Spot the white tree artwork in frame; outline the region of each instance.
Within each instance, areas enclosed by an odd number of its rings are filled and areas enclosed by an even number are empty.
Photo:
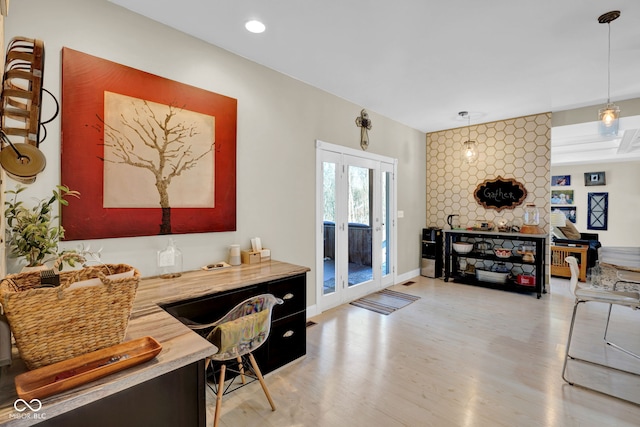
[[[215,117],[179,108],[172,105],[165,105],[105,91],[105,107],[104,130],[105,139],[104,162],[104,190],[103,202],[105,208],[140,208],[161,207],[163,211],[160,234],[169,234],[171,230],[171,208],[215,208],[214,158],[215,130]],[[128,185],[135,182],[135,186]]]

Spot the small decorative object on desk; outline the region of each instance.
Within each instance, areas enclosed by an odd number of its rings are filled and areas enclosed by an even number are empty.
[[[240,245],[236,244],[231,244],[229,250],[229,264],[232,266],[236,266],[241,264],[242,263]]]
[[[162,346],[152,337],[147,336],[139,339],[129,341],[59,362],[18,375],[15,379],[16,390],[19,397],[26,400],[41,399],[98,379],[130,367],[140,364],[153,358],[161,352]]]
[[[8,275],[0,283],[0,300],[8,321],[21,357],[28,369],[34,369],[120,343],[124,338],[140,277],[140,272],[129,264],[105,264],[76,270],[59,272],[60,287],[42,287],[40,271]]]
[[[157,263],[159,270],[159,274],[161,278],[171,278],[180,277],[182,272],[182,253],[176,246],[174,240],[170,238],[167,247],[163,250],[157,252]]]
[[[231,267],[231,265],[225,262],[221,261],[221,262],[209,264],[205,266],[202,267],[202,269],[208,271],[221,269]]]

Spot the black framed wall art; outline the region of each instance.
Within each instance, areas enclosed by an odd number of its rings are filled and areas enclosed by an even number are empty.
[[[601,193],[588,193],[588,207],[587,228],[593,230],[607,230],[608,214],[608,193],[605,192]]]

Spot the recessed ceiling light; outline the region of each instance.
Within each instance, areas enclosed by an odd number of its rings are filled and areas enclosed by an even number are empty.
[[[256,33],[256,34],[264,32],[266,28],[264,24],[262,22],[255,20],[251,20],[246,22],[245,27],[249,32]]]

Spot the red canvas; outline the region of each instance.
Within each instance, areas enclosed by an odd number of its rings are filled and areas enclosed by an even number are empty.
[[[62,142],[61,150],[62,184],[81,193],[80,199],[74,199],[62,209],[61,218],[66,240],[70,240],[225,231],[234,231],[236,227],[236,138],[237,100],[66,48],[62,50]]]

